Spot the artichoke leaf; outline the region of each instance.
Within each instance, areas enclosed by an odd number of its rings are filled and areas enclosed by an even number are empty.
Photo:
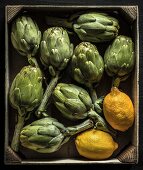
[[[70,110],[66,108],[65,105],[59,102],[55,102],[55,105],[59,110],[60,111],[62,112],[64,117],[67,118],[67,117],[72,120],[73,120],[73,113],[70,111],[68,111]]]
[[[60,101],[64,103],[66,99],[65,98],[63,94],[60,90],[56,89],[55,89],[53,93],[53,97],[54,97],[56,101]]]
[[[63,95],[63,98],[67,99],[65,98],[69,99],[67,98],[76,99],[77,99],[78,94],[78,90],[75,94],[75,90],[74,92],[75,88],[74,90],[73,88],[69,86],[70,87],[66,87],[62,88],[62,86],[60,90]]]
[[[38,128],[37,134],[42,135],[46,135],[47,137],[47,135],[51,137],[54,137],[60,134],[60,132],[58,128],[56,126],[52,125],[47,125],[49,126],[43,127]]]
[[[70,99],[66,100],[64,104],[66,104],[64,105],[74,113],[82,113],[86,112],[86,107],[85,106],[80,100],[76,99]]]

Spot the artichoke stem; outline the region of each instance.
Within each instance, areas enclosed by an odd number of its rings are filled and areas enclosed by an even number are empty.
[[[61,18],[56,17],[46,16],[46,22],[48,25],[55,26],[59,26],[67,28],[72,28],[73,23],[68,21],[67,19]]]
[[[106,122],[101,116],[91,109],[88,113],[88,117],[89,117],[93,120],[95,124],[94,123],[94,128],[101,130],[105,132],[110,133],[114,138],[116,135],[116,131],[110,128],[110,130],[108,124]]]
[[[97,99],[97,95],[95,89],[94,90],[93,85],[90,85],[89,89],[90,91],[91,98],[93,103],[95,103],[95,102]]]
[[[39,67],[39,66],[35,57],[32,57],[31,54],[27,54],[29,55],[27,56],[29,64],[35,67]]]
[[[95,102],[94,105],[94,110],[101,115],[102,113],[103,115],[103,104],[104,96],[99,97]]]
[[[50,97],[54,89],[57,84],[59,77],[59,72],[57,72],[56,76],[52,78],[49,84],[46,89],[42,100],[40,105],[37,110],[36,113],[35,113],[38,118],[44,117],[43,116],[43,114],[45,118],[47,114],[47,116],[49,116],[46,112],[47,105]]]
[[[16,152],[18,152],[19,148],[20,140],[19,138],[21,130],[22,129],[24,125],[25,119],[26,114],[20,115],[22,114],[18,114],[18,118],[17,123],[15,126],[15,129],[12,141],[11,146],[12,149]]]
[[[87,120],[86,120],[80,124],[75,126],[67,127],[67,134],[65,135],[74,135],[88,129],[93,127],[94,126],[94,122],[90,119],[89,119]]]
[[[118,88],[120,84],[121,80],[119,77],[118,77],[114,79],[112,85],[113,87],[117,87]]]

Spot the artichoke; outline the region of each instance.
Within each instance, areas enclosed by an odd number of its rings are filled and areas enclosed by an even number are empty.
[[[65,118],[72,120],[75,120],[84,119],[88,117],[92,118],[93,119],[95,123],[95,127],[99,129],[107,132],[112,133],[108,128],[108,126],[103,118],[99,115],[93,110],[93,106],[92,101],[87,91],[84,89],[80,87],[73,84],[58,83],[56,87],[53,92],[53,97],[54,103],[57,108]]]
[[[95,45],[94,45],[89,42],[82,42],[78,45],[77,45],[74,51],[71,62],[72,70],[72,75],[74,79],[75,80],[79,83],[86,85],[90,90],[90,91],[92,98],[94,104],[97,99],[97,98],[95,90],[93,88],[93,83],[97,83],[101,80],[104,70],[104,64],[103,60],[98,51]]]
[[[53,27],[48,29],[44,32],[43,37],[41,43],[41,61],[45,67],[47,67],[52,76],[55,76],[56,72],[59,71],[63,70],[65,68],[73,53],[73,44],[70,43],[70,40],[67,32],[61,27]]]
[[[29,114],[28,113],[32,111],[39,105],[41,100],[42,100],[43,95],[42,80],[42,74],[39,68],[31,66],[24,66],[21,71],[17,74],[12,83],[9,94],[10,102],[13,108],[17,109],[18,111],[17,125],[15,126],[15,130],[11,145],[13,150],[16,151],[18,151],[19,143],[19,135],[20,131],[24,124],[26,118]]]
[[[122,81],[123,81],[127,79],[131,71],[133,70],[135,62],[134,49],[134,44],[131,38],[126,36],[120,35],[121,36],[117,36],[116,39],[115,38],[110,46],[109,44],[109,46],[105,52],[104,59],[105,67],[105,71],[106,69],[107,74],[115,79],[113,85],[118,87],[121,80]]]
[[[41,32],[38,27],[38,26],[35,21],[33,21],[31,17],[23,16],[21,16],[14,21],[12,25],[11,38],[12,43],[14,48],[18,51],[19,54],[23,56],[27,56],[30,64],[35,65],[37,65],[37,63],[35,59],[33,57],[37,52],[39,48],[39,46],[41,39]]]
[[[46,18],[47,24],[52,25],[57,25],[69,28],[72,28],[74,31],[82,41],[97,42],[95,43],[105,42],[115,38],[118,34],[119,26],[118,20],[115,18],[110,16],[106,13],[90,12],[86,13],[79,13],[72,15],[71,16],[69,19],[58,18],[47,16]]]
[[[25,147],[36,151],[42,153],[51,153],[56,151],[60,149],[62,145],[68,141],[72,135],[74,135],[80,132],[90,128],[93,127],[93,121],[89,119],[80,124],[76,126],[68,127],[67,128],[62,124],[55,119],[50,117],[46,117],[48,118],[43,118],[33,122],[29,125],[25,126],[21,131],[20,136],[21,145]]]
[[[46,106],[49,99],[52,93],[52,92],[56,85],[59,78],[59,75],[62,70],[66,67],[73,53],[73,44],[70,43],[70,40],[68,35],[66,31],[61,27],[53,27],[48,29],[44,32],[43,37],[41,43],[41,61],[45,67],[49,69],[50,75],[51,73],[52,78],[50,82],[45,91],[43,99],[36,113],[37,116],[39,117],[45,113],[46,113]]]
[[[84,84],[88,87],[89,87],[94,83],[98,83],[101,79],[103,74],[104,68],[104,64],[103,60],[98,51],[95,45],[94,45],[89,42],[82,42],[78,45],[77,45],[74,51],[74,54],[73,54],[71,63],[72,67],[72,73],[75,80],[79,83]]]

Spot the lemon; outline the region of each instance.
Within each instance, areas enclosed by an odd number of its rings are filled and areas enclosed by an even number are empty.
[[[82,156],[89,159],[96,160],[100,160],[104,159],[109,158],[118,147],[118,145],[113,139],[111,135],[106,132],[100,131],[102,130],[91,129],[86,131],[85,131],[78,135],[75,140],[75,143],[78,153]]]
[[[112,87],[111,92],[105,96],[103,103],[103,110],[105,118],[110,125],[115,129],[123,132],[127,130],[127,129],[133,125],[134,119],[134,109],[133,104],[129,96],[122,92],[117,88],[116,87]]]

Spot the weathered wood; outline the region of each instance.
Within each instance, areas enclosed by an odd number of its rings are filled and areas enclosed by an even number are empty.
[[[132,145],[133,146],[130,146],[120,154],[117,158],[117,159],[123,163],[137,163],[137,151],[136,147]]]
[[[139,32],[138,17],[137,20],[133,23],[132,28],[132,34],[134,38],[134,42],[135,52],[136,59],[135,68],[132,74],[132,83],[133,81],[132,86],[132,100],[134,104],[135,116],[134,126],[133,127],[132,142],[133,145],[138,147],[139,143]]]
[[[20,164],[22,160],[20,158],[9,146],[6,148],[5,155],[5,164],[10,164],[8,163],[13,164]]]
[[[24,6],[21,5],[17,6],[7,6],[7,22],[10,22],[13,17],[15,17],[16,13],[17,15],[23,7]]]
[[[125,16],[129,23],[130,22],[131,24],[135,19],[136,21],[137,15],[137,10],[138,10],[137,6],[125,6],[121,8],[121,13]]]

